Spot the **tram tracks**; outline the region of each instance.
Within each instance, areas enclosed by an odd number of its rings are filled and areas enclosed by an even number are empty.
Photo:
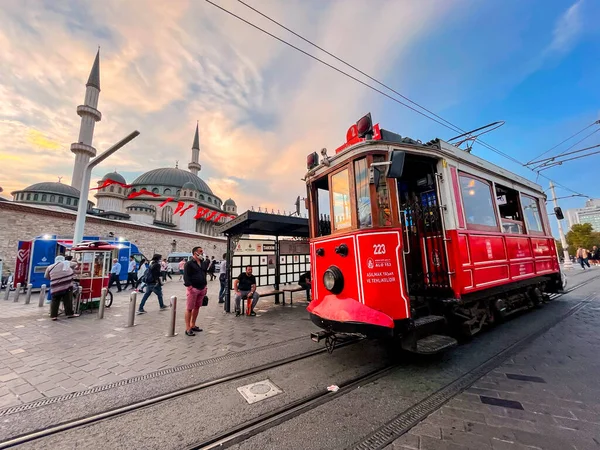
[[[390,436],[399,437],[429,414],[458,393],[467,388],[477,380],[547,330],[585,306],[589,298],[581,301],[547,325],[506,348],[478,366],[402,413],[379,430],[355,445],[354,449],[383,448],[381,442],[390,443]],[[330,392],[324,389],[292,402],[187,447],[191,449],[202,449],[225,448],[245,440],[253,436],[351,392],[359,386],[368,384],[391,373],[397,368],[399,364],[389,364],[341,383],[337,392]],[[17,436],[0,444],[0,449],[12,447],[101,422],[215,386],[240,379],[325,353],[325,347],[311,351],[218,378],[172,392],[75,420],[67,421],[45,429]],[[580,288],[596,280],[596,277],[573,286],[563,293],[553,296],[552,300],[559,298]],[[356,343],[359,339],[352,339],[341,344],[337,347],[343,347]],[[388,436],[383,441],[381,436]]]

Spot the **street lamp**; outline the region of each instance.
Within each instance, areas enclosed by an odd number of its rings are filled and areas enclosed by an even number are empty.
[[[568,247],[565,236],[563,230],[561,221],[558,216],[556,216],[561,244],[563,248],[564,260],[563,267],[566,269],[571,269],[573,266],[567,249]],[[550,189],[552,193],[553,200],[555,211],[558,207],[558,203],[557,198],[555,192],[554,185],[552,181],[550,181]]]
[[[96,157],[90,160],[85,167],[81,185],[78,209],[73,240],[73,244],[74,246],[82,242],[83,238],[86,216],[90,182],[92,169],[122,147],[131,141],[141,133],[136,130]]]

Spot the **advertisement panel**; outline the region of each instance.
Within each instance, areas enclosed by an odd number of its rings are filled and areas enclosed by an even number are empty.
[[[28,275],[29,264],[31,257],[31,253],[32,241],[19,241],[15,270],[14,285],[18,283],[25,285],[27,281]]]
[[[236,246],[234,253],[236,255],[247,255],[260,254],[275,253],[275,242],[267,240],[258,240],[240,239]]]
[[[283,240],[279,242],[280,248],[280,255],[301,255],[310,253],[309,242],[307,241],[301,241]]]

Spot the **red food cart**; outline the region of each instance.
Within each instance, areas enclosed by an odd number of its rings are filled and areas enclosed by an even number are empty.
[[[75,304],[78,305],[78,312],[82,310],[90,310],[98,307],[101,299],[102,289],[108,287],[111,267],[113,255],[116,255],[119,247],[100,241],[83,243],[71,248],[70,252],[73,257],[73,261],[77,264],[74,269],[75,279],[79,285],[81,293]],[[105,302],[105,307],[111,307],[113,299],[112,293],[108,290]]]

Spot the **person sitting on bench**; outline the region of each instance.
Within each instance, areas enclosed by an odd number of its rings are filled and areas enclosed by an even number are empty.
[[[311,288],[311,279],[310,272],[308,271],[300,275],[299,279],[298,284],[306,290],[307,300],[309,303],[311,300],[310,294]]]
[[[256,280],[252,273],[252,266],[247,266],[245,272],[240,274],[234,282],[234,290],[236,294],[235,301],[235,305],[236,317],[241,314],[240,303],[242,301],[252,297],[251,313],[248,315],[255,316],[254,308],[258,301],[259,295],[256,291]]]

